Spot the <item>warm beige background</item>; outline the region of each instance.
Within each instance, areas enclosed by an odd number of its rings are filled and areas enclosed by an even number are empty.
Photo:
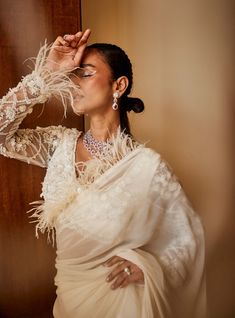
[[[234,83],[234,70],[233,57],[235,53],[233,27],[233,8],[232,1],[202,0],[173,1],[165,0],[101,0],[97,1],[82,0],[82,22],[83,28],[89,27],[93,30],[91,42],[111,42],[119,45],[125,49],[132,60],[135,73],[133,95],[140,97],[145,101],[146,109],[144,113],[130,116],[134,135],[142,141],[150,140],[149,145],[161,153],[172,166],[179,177],[195,208],[201,216],[206,231],[208,292],[212,318],[224,318],[235,317],[235,301],[234,297],[235,267],[234,234],[235,230],[233,212],[235,206],[233,196],[234,162],[232,126],[233,114],[232,103],[234,99],[233,87]]]

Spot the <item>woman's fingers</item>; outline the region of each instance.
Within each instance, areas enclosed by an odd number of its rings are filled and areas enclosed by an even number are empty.
[[[74,38],[71,44],[72,47],[77,48],[82,37],[83,33],[83,32],[80,31],[74,35]]]
[[[90,29],[86,29],[82,38],[82,40],[87,42],[88,39],[91,33],[91,30]]]
[[[120,262],[126,261],[124,259],[118,256],[115,256],[111,258],[103,264],[108,267],[109,267]]]
[[[80,31],[75,34],[67,34],[63,36],[58,36],[54,42],[49,52],[47,59],[47,68],[52,71],[62,70],[66,72],[69,72],[80,64],[82,57],[84,51],[86,47],[87,41],[91,32],[88,28],[84,33]]]
[[[108,282],[112,282],[111,289],[115,289],[119,287],[126,287],[128,284],[133,283],[138,283],[143,284],[144,282],[144,276],[143,272],[138,266],[133,263],[122,258],[117,256],[114,256],[105,263],[106,266],[111,266],[117,264],[118,264],[107,277],[106,280]],[[124,270],[128,268],[129,272]]]
[[[71,52],[71,55],[75,56],[75,52],[72,51],[75,50],[71,47],[69,41],[68,42],[67,37],[70,35],[66,35],[66,37],[58,36],[56,40],[55,41],[52,46],[52,50],[56,51],[57,52],[63,53],[67,55],[70,55]]]
[[[79,45],[87,42],[88,39],[91,33],[91,30],[89,29],[87,29],[83,32],[85,33],[79,32],[75,35],[75,36],[79,38],[80,38]]]
[[[144,278],[143,273],[139,268],[131,267],[131,264],[133,263],[125,262],[125,267],[128,267],[130,271],[130,275],[129,275],[123,270],[121,270],[122,265],[121,267],[112,272],[111,278],[108,280],[106,281],[111,282],[112,280],[111,289],[122,288],[126,287],[128,284],[132,283],[136,283],[140,284],[144,283]]]
[[[120,275],[117,278],[111,286],[112,289],[121,288],[123,288],[127,286],[132,283],[137,284],[144,284],[144,277],[143,272],[139,269],[133,272],[131,270],[131,274],[129,276],[128,274],[124,272]]]
[[[80,30],[78,33],[74,34],[68,34],[64,35],[63,39],[73,48],[77,48],[80,40],[82,36],[83,33]]]
[[[63,46],[63,45],[67,46],[69,45],[65,39],[61,36],[58,36],[54,42],[52,46],[52,48],[58,47],[59,46]]]
[[[75,65],[79,65],[81,61],[81,59],[87,45],[87,42],[89,37],[91,33],[91,30],[89,29],[87,29],[82,35],[78,43],[77,47],[77,51],[74,58]]]
[[[114,268],[114,270],[108,275],[106,279],[107,281],[111,281],[121,273],[125,273],[126,274],[124,271],[125,267],[128,267],[129,263],[128,265],[128,262],[124,262]]]
[[[111,281],[120,275],[124,275],[125,277],[130,276],[128,277],[132,276],[132,278],[134,274],[139,272],[142,273],[142,270],[137,267],[136,265],[128,261],[124,261],[113,269],[111,273],[107,276],[106,280],[109,282]],[[127,269],[130,271],[125,271]]]
[[[60,46],[60,50],[62,45],[63,46],[65,47],[62,50],[66,51],[66,47],[71,49],[74,50],[74,55],[73,59],[75,66],[79,66],[80,63],[85,49],[86,48],[88,39],[91,33],[91,32],[90,28],[84,31],[85,32],[80,31],[75,34],[67,34],[63,36],[65,37],[58,37],[55,42],[53,46],[56,47]]]
[[[80,31],[75,34],[67,34],[62,38],[65,42],[70,43],[68,44],[74,48],[78,48],[85,43],[86,43],[90,35],[91,31],[92,30],[88,29],[84,31],[85,32]]]
[[[127,287],[130,282],[127,277],[121,284],[120,287],[121,288]]]
[[[122,272],[116,279],[112,284],[111,287],[111,289],[116,289],[120,287],[125,284],[127,284],[128,286],[129,282],[129,277],[126,276],[126,273]]]

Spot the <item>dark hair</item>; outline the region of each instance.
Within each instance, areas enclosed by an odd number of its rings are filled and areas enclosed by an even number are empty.
[[[120,119],[121,131],[125,130],[126,134],[130,134],[130,127],[127,112],[133,111],[138,114],[144,110],[144,104],[142,100],[138,98],[129,97],[133,83],[132,65],[127,55],[121,48],[117,46],[112,44],[102,43],[94,43],[96,44],[89,45],[86,49],[93,49],[97,51],[104,57],[105,61],[109,66],[114,80],[115,80],[122,76],[126,76],[129,80],[129,84],[126,90],[119,100]]]

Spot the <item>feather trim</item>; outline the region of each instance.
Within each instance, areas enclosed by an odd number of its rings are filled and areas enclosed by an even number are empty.
[[[54,230],[57,218],[63,212],[65,212],[67,207],[79,196],[78,187],[79,185],[80,191],[82,191],[90,186],[98,178],[102,175],[109,169],[131,152],[136,149],[145,146],[135,141],[128,135],[123,132],[118,128],[117,132],[110,137],[110,144],[106,152],[101,155],[100,158],[95,158],[85,162],[78,162],[76,165],[80,168],[78,178],[74,178],[66,189],[67,196],[60,200],[54,197],[52,200],[32,202],[35,206],[28,212],[33,213],[30,218],[36,218],[36,220],[31,222],[37,222],[36,229],[36,237],[38,237],[38,230],[42,233],[48,232],[48,241],[50,241],[50,234],[52,234],[52,240],[54,243]]]
[[[35,218],[36,220],[29,222],[32,223],[37,223],[35,227],[35,235],[38,239],[39,237],[39,230],[43,235],[46,231],[47,233],[47,239],[50,244],[51,240],[54,247],[55,237],[55,223],[58,216],[61,212],[63,212],[70,203],[73,202],[76,196],[75,192],[68,196],[66,201],[55,202],[49,202],[41,200],[29,203],[35,206],[30,210],[26,213],[32,213],[29,218]]]
[[[71,80],[70,75],[73,70],[70,70],[70,72],[65,73],[65,71],[60,70],[51,72],[46,66],[47,58],[49,51],[51,50],[52,44],[48,45],[46,40],[44,44],[40,49],[36,58],[32,58],[28,59],[33,63],[34,69],[31,74],[26,75],[22,80],[22,84],[29,89],[30,93],[34,96],[37,95],[36,99],[41,99],[40,102],[44,102],[52,96],[56,98],[61,100],[64,108],[64,116],[66,116],[67,105],[73,106],[74,98],[72,93],[78,89],[78,86]]]
[[[79,176],[79,183],[84,186],[90,185],[91,184],[106,171],[113,166],[131,152],[136,149],[145,146],[140,144],[134,140],[130,135],[125,134],[119,127],[116,133],[111,135],[107,146],[104,152],[100,156],[90,160],[86,162],[80,162],[76,163],[77,168]]]

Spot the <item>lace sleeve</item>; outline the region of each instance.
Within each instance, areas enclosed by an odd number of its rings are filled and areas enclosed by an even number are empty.
[[[196,256],[203,252],[203,248],[204,242],[202,226],[198,216],[194,211],[183,190],[172,170],[162,159],[156,172],[152,185],[155,198],[155,204],[162,207],[162,212],[161,221],[155,234],[154,241],[152,248],[157,255],[165,273],[168,281],[175,287],[183,284],[188,277],[190,272],[195,268],[195,263],[198,261]]]
[[[59,126],[50,126],[45,128],[39,127],[35,129],[18,129],[14,135],[9,139],[5,146],[2,146],[1,153],[5,156],[11,158],[17,159],[25,162],[29,164],[33,164],[42,167],[47,167],[49,161],[55,150],[59,144],[63,136],[64,131],[69,128]]]
[[[72,90],[76,89],[76,85],[72,81],[66,74],[61,71],[51,72],[47,69],[46,64],[47,53],[50,47],[45,44],[40,50],[35,62],[35,68],[32,73],[22,78],[22,80],[15,88],[11,89],[0,101],[0,154],[9,157],[18,159],[39,165],[44,167],[48,160],[47,156],[55,146],[55,141],[60,135],[61,128],[36,129],[35,131],[27,129],[18,130],[20,124],[27,115],[32,112],[33,106],[39,103],[43,103],[53,96],[60,99],[66,111],[67,104],[73,102]]]

